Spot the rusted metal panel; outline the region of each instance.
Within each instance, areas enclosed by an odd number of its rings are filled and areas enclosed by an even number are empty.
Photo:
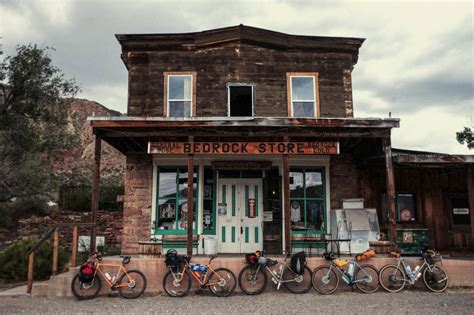
[[[245,154],[280,154],[303,155],[326,155],[339,154],[339,142],[150,142],[148,146],[148,153],[153,154]]]

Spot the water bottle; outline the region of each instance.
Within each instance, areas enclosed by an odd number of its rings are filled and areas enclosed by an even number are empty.
[[[113,283],[115,281],[116,277],[116,275],[115,272],[111,273],[110,277],[111,275],[111,279],[108,279]]]
[[[109,273],[108,274],[106,271],[105,276],[107,279],[108,280],[110,281],[112,278]]]
[[[351,283],[350,282],[350,279],[348,275],[344,274],[342,276],[343,281],[347,284]]]
[[[406,265],[405,268],[407,275],[410,279],[413,278],[413,274],[411,270],[411,267],[408,265]]]
[[[350,277],[352,278],[353,276],[355,267],[353,262],[351,262],[350,264],[349,262],[348,270],[347,272]]]
[[[415,281],[417,281],[421,276],[422,275],[420,271],[420,267],[418,264],[415,268],[414,272],[415,276]]]

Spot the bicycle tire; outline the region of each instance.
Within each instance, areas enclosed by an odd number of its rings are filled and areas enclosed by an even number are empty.
[[[98,274],[97,273],[92,281],[95,283],[92,285],[96,287],[92,290],[93,287],[83,290],[91,290],[91,295],[87,295],[87,296],[82,294],[76,289],[76,285],[78,285],[79,289],[82,290],[81,288],[84,284],[81,283],[79,279],[79,274],[77,274],[73,279],[71,283],[71,290],[74,296],[79,300],[88,300],[96,298],[99,294],[102,287],[102,282]]]
[[[210,290],[215,296],[220,297],[227,297],[231,295],[234,291],[236,287],[237,283],[237,279],[232,271],[226,268],[219,268],[213,271],[209,278],[209,282],[212,282],[215,277],[219,276],[220,280],[225,280],[225,284],[226,288],[224,290],[224,286],[220,284],[209,285]],[[230,283],[230,287],[226,285]]]
[[[255,273],[258,267],[251,265],[247,265],[240,271],[238,279],[239,286],[244,293],[248,295],[256,295],[260,294],[264,291],[266,287],[268,282],[268,278],[265,272],[260,268],[256,274]],[[248,284],[244,284],[244,280],[246,283],[248,278],[249,277],[253,277],[262,279],[263,283],[260,288],[259,286],[254,290],[251,289]],[[248,282],[253,282],[252,278]]]
[[[127,287],[120,286],[118,290],[120,295],[121,296],[126,299],[133,299],[137,298],[143,294],[147,286],[147,280],[144,274],[137,270],[129,270],[126,274],[124,273],[118,282],[119,286],[125,278],[127,281],[131,277],[134,284],[133,288],[127,284]],[[135,291],[137,283],[143,284]],[[132,293],[128,293],[130,292],[126,290],[132,289]],[[128,277],[127,276],[128,273]]]
[[[185,290],[178,293],[175,289],[174,291],[173,288],[177,288],[176,281],[175,283],[173,275],[171,271],[168,271],[165,275],[163,279],[163,288],[166,293],[171,297],[183,297],[188,295],[191,287],[191,280],[190,276],[186,272],[183,276],[183,279],[179,282],[179,286],[183,288]],[[168,278],[170,278],[170,276],[172,280],[171,283],[172,287],[168,287],[167,282]],[[183,280],[185,282],[182,284]]]
[[[406,280],[405,273],[399,268],[395,265],[384,265],[379,271],[379,281],[380,285],[384,290],[388,292],[395,293],[399,292],[403,290],[406,284]],[[395,286],[398,282],[399,286]]]
[[[330,270],[329,266],[321,266],[314,269],[312,275],[312,285],[315,290],[319,293],[323,295],[328,295],[334,293],[337,289],[339,285],[340,280],[333,267]],[[331,287],[330,285],[328,290],[323,290],[323,285],[326,285],[331,281],[332,278],[334,283]],[[318,281],[319,278],[321,278],[322,285],[319,284]],[[323,274],[319,277],[320,272]]]
[[[444,292],[447,288],[449,284],[449,280],[448,275],[445,269],[440,266],[434,265],[430,267],[435,271],[431,272],[427,266],[423,272],[423,281],[427,289],[428,289],[433,292],[439,293]],[[442,285],[439,289],[434,287],[434,285],[433,281],[440,281],[436,279],[440,277],[440,276],[436,275],[436,269],[440,271],[441,275],[441,277],[445,277]]]
[[[289,267],[285,268],[283,275],[283,280],[287,280],[301,278],[301,282],[294,281],[290,282],[284,282],[283,284],[291,293],[298,294],[302,294],[307,292],[311,289],[312,283],[311,279],[312,275],[311,271],[305,264],[304,269],[304,273],[301,275],[297,274],[292,270]],[[308,279],[310,280],[306,283],[303,282]],[[288,277],[290,275],[289,279],[284,276]]]
[[[356,286],[361,292],[366,293],[373,293],[377,291],[380,285],[379,280],[379,275],[378,271],[374,266],[370,265],[362,265],[358,267],[354,274],[354,279],[358,281],[358,274],[364,269],[368,274],[367,269],[371,270],[372,274],[369,274],[370,278],[370,282],[367,281],[363,282],[356,282],[355,284]],[[369,289],[368,290],[366,286],[363,285],[367,283],[377,283]]]

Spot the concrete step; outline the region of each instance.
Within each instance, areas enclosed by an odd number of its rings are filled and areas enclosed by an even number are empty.
[[[31,295],[35,297],[46,297],[48,296],[49,280],[48,281],[34,282],[33,281],[33,285]],[[25,293],[26,291],[26,286],[25,288]]]

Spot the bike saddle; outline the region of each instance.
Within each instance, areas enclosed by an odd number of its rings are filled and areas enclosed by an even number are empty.
[[[335,259],[335,255],[334,252],[325,252],[323,255],[323,256],[327,261],[331,261]]]
[[[123,256],[122,264],[125,265],[129,263],[131,259],[131,257],[129,256],[125,256],[124,258]]]

